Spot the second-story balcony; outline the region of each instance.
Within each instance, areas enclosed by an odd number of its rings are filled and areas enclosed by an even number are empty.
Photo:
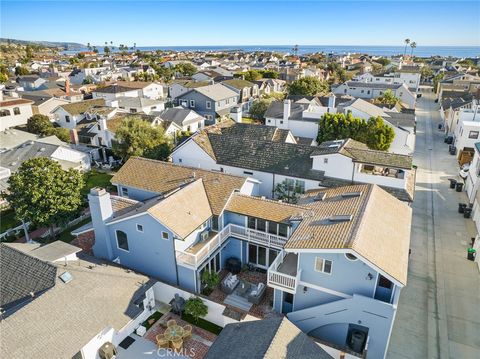
[[[267,284],[271,287],[294,294],[300,278],[301,270],[297,271],[298,254],[288,253],[282,250],[268,269]]]
[[[229,224],[218,232],[210,232],[208,236],[205,240],[195,242],[185,250],[176,250],[176,258],[178,263],[194,268],[198,268],[206,260],[230,237],[255,243],[265,246],[269,248],[282,249],[289,238],[256,230],[233,224]]]

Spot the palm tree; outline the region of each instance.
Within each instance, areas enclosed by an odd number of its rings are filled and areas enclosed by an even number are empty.
[[[406,54],[406,50],[409,43],[410,45],[411,40],[408,38],[404,40],[405,44],[404,53],[404,57]]]
[[[416,42],[413,42],[410,44],[411,48],[411,57],[413,57],[413,52],[414,50],[417,46]]]
[[[87,47],[90,51],[91,49],[91,45],[88,41],[87,46]]]

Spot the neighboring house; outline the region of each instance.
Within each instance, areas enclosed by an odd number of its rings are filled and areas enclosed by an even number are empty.
[[[230,71],[222,69],[217,67],[218,68],[205,70],[198,72],[191,77],[193,80],[202,82],[206,81],[211,82],[221,82],[226,80],[233,79],[233,73]]]
[[[262,94],[268,95],[278,93],[282,93],[286,91],[286,81],[278,79],[273,79],[265,78],[267,79],[261,79],[253,82],[257,85],[259,89],[259,93]]]
[[[56,116],[52,113],[56,108],[62,105],[70,103],[70,101],[63,99],[54,97],[46,96],[47,97],[33,95],[31,93],[27,94],[22,94],[22,98],[33,101],[32,110],[33,114],[41,114],[47,116],[53,120]]]
[[[109,67],[103,66],[104,67],[87,68],[75,69],[70,73],[68,77],[71,83],[74,84],[80,85],[86,80],[91,80],[95,82],[100,82],[99,75],[103,72],[109,69]]]
[[[10,149],[18,146],[28,141],[32,141],[36,140],[41,136],[13,128],[0,131],[0,153]]]
[[[300,193],[313,189],[356,183],[373,183],[379,185],[399,198],[406,201],[413,201],[415,172],[412,168],[412,157],[382,151],[370,150],[363,144],[350,139],[326,142],[316,146],[299,144],[290,131],[268,126],[235,123],[230,120],[206,128],[193,135],[173,151],[171,158],[174,163],[243,176],[250,176],[260,181],[260,194],[272,198],[276,197],[275,190],[277,185],[285,182],[294,184]]]
[[[192,133],[204,127],[205,123],[205,118],[200,115],[193,110],[185,108],[178,106],[179,107],[169,108],[158,114],[159,119],[166,122],[175,123],[180,129],[180,131],[187,131]]]
[[[441,99],[443,96],[443,92],[447,91],[451,91],[468,92],[473,94],[477,92],[480,88],[480,76],[464,73],[457,73],[451,76],[446,76],[439,84],[437,91],[437,99]]]
[[[129,82],[119,81],[111,85],[104,87],[96,88],[92,93],[93,99],[102,98],[108,101],[113,101],[121,97],[145,97],[154,100],[162,99],[164,97],[162,85],[158,83],[144,82]]]
[[[25,91],[29,91],[46,89],[47,88],[46,84],[47,82],[48,81],[36,75],[26,75],[22,76],[18,76],[16,80],[19,85],[24,88]]]
[[[228,118],[232,108],[236,106],[239,100],[238,94],[221,83],[212,85],[195,88],[177,97],[176,102],[178,105],[195,110],[199,114],[206,118],[205,124],[211,124],[215,123],[217,118],[219,119]]]
[[[354,80],[360,82],[376,83],[399,84],[404,84],[413,92],[417,92],[420,84],[421,74],[421,69],[416,66],[403,66],[399,69],[397,69],[393,72],[389,72],[382,74],[377,74],[375,75],[369,72],[363,74],[355,77]]]
[[[104,99],[92,99],[94,100],[89,100],[61,105],[54,110],[53,113],[56,123],[60,126],[68,129],[72,129],[76,127],[79,123],[79,122],[85,118],[85,114],[90,108],[95,107],[101,107],[106,105]]]
[[[310,337],[299,329],[285,317],[280,317],[261,320],[238,323],[227,324],[209,349],[204,359],[223,359],[226,357],[225,352],[232,358],[245,359],[254,359],[258,358],[271,359],[329,359],[333,358],[317,343]],[[249,342],[249,346],[244,344]]]
[[[112,196],[102,189],[92,189],[89,198],[95,236],[93,250],[95,255],[148,274],[194,293],[200,292],[202,285],[200,278],[205,271],[219,272],[225,269],[227,259],[233,257],[246,264],[267,272],[267,280],[262,284],[274,289],[272,310],[287,315],[288,319],[304,332],[340,349],[345,348],[359,355],[368,355],[375,358],[385,357],[401,290],[406,284],[410,242],[411,208],[374,185],[355,185],[308,192],[296,205],[252,196],[252,183],[247,179],[216,172],[189,168],[177,171],[181,167],[150,160],[134,158],[130,166],[130,159],[112,179],[121,196],[128,197],[119,212],[113,208]],[[269,338],[276,329],[272,327],[255,343],[264,347],[269,347]],[[286,343],[279,343],[277,357],[283,357]],[[294,327],[289,327],[289,335],[300,335]]]
[[[407,112],[395,112],[397,111],[384,108],[383,109],[373,104],[362,99],[352,99],[351,101],[345,102],[338,106],[338,112],[347,113],[351,113],[353,117],[361,118],[367,120],[372,117],[381,117],[387,125],[391,126],[395,133],[394,139],[389,149],[389,152],[408,155],[413,155],[415,147],[416,129],[416,118],[414,110],[407,110]]]
[[[173,100],[187,92],[191,90],[192,89],[204,86],[208,86],[212,83],[208,81],[204,81],[180,80],[176,80],[168,87],[169,97]]]
[[[348,95],[356,98],[369,99],[375,99],[383,95],[387,90],[391,90],[396,97],[405,105],[412,109],[415,107],[416,99],[416,95],[409,90],[405,84],[374,83],[370,82],[348,81],[332,89],[335,95]]]
[[[454,140],[453,144],[456,149],[457,158],[459,159],[460,164],[462,164],[470,161],[474,153],[474,148],[479,139],[480,129],[480,106],[475,106],[474,108],[461,110],[459,114],[459,120],[454,133]]]
[[[160,100],[156,100],[144,97],[117,97],[116,99],[106,103],[113,107],[117,107],[130,113],[137,113],[142,112],[146,114],[150,114],[152,112],[156,112],[164,110],[165,106],[164,101]]]
[[[0,275],[2,290],[2,319],[0,326],[2,337],[0,356],[7,358],[78,358],[93,359],[98,358],[98,349],[104,342],[111,342],[116,348],[131,332],[130,328],[137,327],[154,312],[147,307],[155,305],[155,295],[152,289],[153,282],[148,277],[84,254],[76,256],[81,249],[60,241],[41,246],[39,244],[17,243],[0,244]],[[30,335],[18,335],[19,327]],[[16,306],[12,308],[5,308],[6,301]],[[107,301],[102,301],[105,297],[105,293],[109,293]]]
[[[239,79],[232,79],[230,80],[226,80],[221,83],[238,94],[239,98],[239,103],[242,107],[242,111],[248,112],[253,100],[259,97],[259,89],[257,84],[245,80]]]
[[[33,158],[42,157],[49,158],[59,163],[64,170],[72,168],[82,171],[86,171],[90,169],[91,165],[91,154],[75,149],[71,146],[60,141],[54,136],[49,137],[25,142],[23,144],[0,153],[0,169],[2,174],[0,180],[0,189],[4,190],[8,188],[8,179],[21,165],[25,161]]]
[[[474,99],[473,95],[469,92],[451,91],[444,91],[441,98],[440,103],[441,104],[440,111],[440,115],[444,122],[445,130],[444,128],[446,134],[452,134],[454,133],[459,120],[459,116],[461,111],[467,109],[472,109],[479,101]]]
[[[27,99],[15,98],[4,98],[0,102],[0,131],[4,131],[4,130],[9,128],[26,124],[28,119],[33,115],[32,105],[35,102]]]

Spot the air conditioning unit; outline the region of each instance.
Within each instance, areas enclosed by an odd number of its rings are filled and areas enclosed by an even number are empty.
[[[204,241],[208,239],[209,234],[208,230],[204,230],[206,231],[201,232],[200,237],[201,241]]]

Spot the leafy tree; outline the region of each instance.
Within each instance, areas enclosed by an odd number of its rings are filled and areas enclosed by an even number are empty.
[[[96,46],[93,46],[93,50],[92,51],[97,54],[99,52]]]
[[[261,72],[257,70],[250,70],[241,74],[243,75],[243,76],[245,80],[250,81],[255,81],[260,79],[263,77]]]
[[[433,87],[435,92],[437,92],[439,85],[440,82],[442,81],[444,77],[444,73],[443,72],[434,76],[433,81]]]
[[[421,76],[424,80],[425,79],[429,78],[433,76],[433,70],[427,65],[426,65],[422,67],[421,72]]]
[[[91,76],[87,76],[83,81],[82,84],[93,84],[94,82],[93,78]]]
[[[188,63],[181,63],[175,66],[175,71],[180,73],[185,76],[187,76],[189,77],[193,75],[197,72],[197,68],[192,64]]]
[[[263,78],[265,78],[278,79],[280,75],[279,72],[272,70],[264,70],[263,73]]]
[[[385,58],[380,58],[374,61],[376,62],[382,65],[382,66],[386,66],[390,64],[392,62],[389,59]]]
[[[289,85],[288,90],[290,95],[294,95],[313,96],[318,95],[325,94],[329,92],[329,87],[328,83],[324,81],[320,81],[318,78],[309,76],[310,77],[305,77],[297,80],[293,82]]]
[[[178,145],[182,143],[190,137],[191,137],[192,133],[189,131],[180,131],[180,132],[176,134],[176,138],[175,140],[177,144]]]
[[[351,113],[346,114],[340,113],[326,113],[321,118],[319,124],[319,133],[317,138],[317,142],[329,141],[350,138],[366,144],[371,149],[387,151],[393,141],[395,134],[393,128],[384,122],[381,117],[373,117],[366,121],[364,119],[353,117]]]
[[[19,76],[26,75],[30,74],[29,70],[26,68],[22,66],[17,66],[15,69],[15,75]]]
[[[3,73],[0,73],[0,83],[6,83],[8,80],[8,75]]]
[[[193,317],[196,323],[200,317],[205,317],[208,313],[208,309],[207,305],[204,304],[201,298],[197,297],[191,297],[186,301],[185,306],[185,313]]]
[[[53,135],[60,139],[61,141],[69,143],[71,139],[70,138],[70,133],[68,129],[64,128],[60,128],[51,127],[53,128],[49,131],[48,135]]]
[[[255,101],[254,101],[250,108],[249,113],[251,118],[259,120],[263,120],[266,112],[272,101],[270,100],[264,99],[260,99]]]
[[[387,89],[383,94],[376,99],[376,101],[381,103],[383,104],[395,106],[399,101],[400,100],[396,97],[391,89]]]
[[[52,129],[54,127],[53,126],[50,120],[47,116],[40,114],[35,114],[27,120],[26,128],[28,132],[40,135],[48,135]]]
[[[297,203],[299,195],[300,195],[301,191],[300,187],[296,186],[294,180],[289,180],[285,179],[283,182],[279,183],[275,186],[274,193],[276,198],[285,202],[290,203]]]
[[[214,272],[210,272],[206,270],[207,271],[204,271],[201,277],[201,281],[205,286],[203,290],[204,295],[209,295],[215,288],[220,282],[220,278],[218,273]]]
[[[170,138],[166,136],[162,127],[158,126],[153,127],[149,122],[133,117],[127,117],[122,122],[116,131],[115,136],[115,140],[112,147],[114,154],[124,160],[126,160],[131,156],[141,156],[154,159],[166,160],[170,154],[172,147]]]
[[[58,162],[45,157],[38,157],[24,161],[17,171],[8,179],[9,187],[8,193],[3,193],[4,198],[9,202],[15,212],[15,216],[18,220],[31,222],[40,227],[50,226],[50,235],[54,237],[54,225],[64,225],[78,214],[82,203],[81,190],[84,185],[83,175],[78,171],[73,169],[67,171],[63,170]]]

